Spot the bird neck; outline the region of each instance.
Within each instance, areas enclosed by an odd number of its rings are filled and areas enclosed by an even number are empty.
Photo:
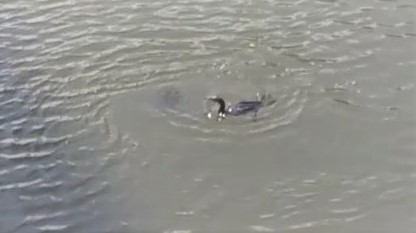
[[[222,98],[218,98],[216,101],[220,106],[218,110],[218,113],[225,114],[226,112],[226,106],[225,102]]]

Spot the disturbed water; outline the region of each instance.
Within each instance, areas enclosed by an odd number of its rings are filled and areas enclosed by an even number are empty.
[[[416,228],[416,89],[416,4],[414,0],[302,0],[298,1],[262,0],[200,0],[164,1],[118,0],[1,0],[0,14],[0,232],[30,233],[35,232],[208,232],[390,232],[414,233]],[[255,99],[258,92],[272,94],[278,102],[259,112],[257,122],[247,118],[233,118],[220,122],[207,119],[203,98],[216,93],[232,102],[244,99]]]

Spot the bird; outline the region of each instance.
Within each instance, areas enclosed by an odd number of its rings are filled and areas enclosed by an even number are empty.
[[[258,100],[252,100],[248,101],[246,100],[240,101],[236,103],[227,105],[225,101],[222,97],[216,95],[207,97],[206,99],[215,103],[219,105],[218,111],[218,115],[217,120],[220,121],[228,116],[237,116],[246,115],[250,113],[253,114],[251,118],[255,121],[257,118],[257,113],[262,107],[269,106],[277,101],[269,95],[263,95],[260,97],[258,93]],[[211,118],[211,113],[208,113],[208,117]]]

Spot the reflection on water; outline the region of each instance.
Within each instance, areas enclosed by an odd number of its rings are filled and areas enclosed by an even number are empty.
[[[413,232],[416,225],[415,121],[416,5],[412,0],[382,1],[207,1],[124,1],[5,0],[0,8],[0,210],[0,232],[304,232]],[[278,99],[273,106],[261,110],[257,122],[246,118],[234,118],[219,122],[206,119],[203,98],[217,93],[231,102],[256,98],[257,92],[270,94]]]

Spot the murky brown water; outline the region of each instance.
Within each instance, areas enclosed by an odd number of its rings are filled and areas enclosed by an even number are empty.
[[[30,233],[35,232],[208,232],[390,232],[414,233],[416,228],[416,89],[416,3],[412,0],[275,1],[271,0],[247,1],[185,0],[181,1],[105,0],[2,0],[0,13],[0,232]],[[255,98],[257,92],[269,93],[278,99],[276,104],[260,111],[257,122],[244,117],[217,122],[207,119],[204,114],[203,98],[216,93],[231,101]]]

